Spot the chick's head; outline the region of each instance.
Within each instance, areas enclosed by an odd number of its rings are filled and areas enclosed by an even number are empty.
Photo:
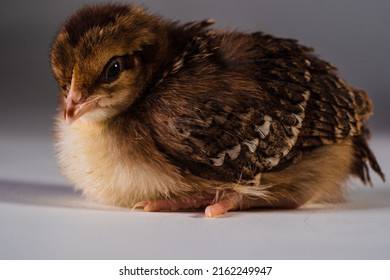
[[[78,119],[86,121],[102,121],[107,120],[125,110],[136,100],[147,85],[152,76],[164,46],[165,34],[160,21],[157,17],[147,14],[142,8],[123,5],[105,5],[101,6],[89,6],[79,11],[68,20],[60,31],[53,45],[51,52],[51,63],[54,74],[61,91],[60,109],[64,111],[64,118],[67,123],[72,123]]]

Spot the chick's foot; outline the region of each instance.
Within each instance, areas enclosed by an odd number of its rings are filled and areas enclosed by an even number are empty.
[[[152,212],[161,211],[175,211],[189,209],[196,209],[205,208],[205,215],[209,218],[213,218],[225,214],[230,210],[243,209],[247,209],[257,205],[252,203],[247,199],[241,195],[234,193],[228,193],[220,199],[216,201],[215,197],[207,195],[195,195],[188,197],[183,198],[181,197],[170,199],[155,200],[141,201],[135,204],[133,208],[142,208],[146,211]]]

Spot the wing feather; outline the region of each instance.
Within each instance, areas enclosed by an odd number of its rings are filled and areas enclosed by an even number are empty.
[[[323,145],[335,143],[349,136],[358,135],[369,110],[360,109],[360,116],[355,96],[357,91],[351,88],[336,76],[334,67],[314,56],[311,49],[300,45],[293,40],[279,39],[260,33],[241,35],[233,34],[231,38],[213,33],[202,33],[193,40],[183,53],[181,68],[175,68],[164,76],[153,93],[148,95],[143,112],[147,112],[145,119],[158,148],[175,164],[184,171],[209,179],[236,182],[240,180],[251,180],[260,172],[281,170],[297,160],[307,151]],[[231,41],[243,47],[235,49],[246,53],[240,53],[240,62],[231,62],[232,50],[220,43]],[[359,90],[359,97],[363,96]]]

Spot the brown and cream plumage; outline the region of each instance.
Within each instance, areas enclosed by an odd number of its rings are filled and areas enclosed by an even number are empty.
[[[206,208],[206,215],[211,217],[222,214],[232,209],[246,209],[254,207],[277,208],[295,208],[312,201],[329,200],[340,197],[343,185],[350,175],[358,176],[365,183],[371,183],[367,163],[384,179],[383,174],[367,143],[368,131],[365,125],[373,110],[370,99],[364,91],[352,88],[339,78],[333,66],[314,55],[312,49],[298,44],[296,40],[277,38],[260,32],[250,33],[210,30],[211,21],[192,22],[185,24],[171,22],[147,13],[144,9],[136,6],[108,4],[86,7],[80,10],[65,23],[52,47],[51,60],[54,74],[61,90],[59,111],[56,123],[56,142],[61,170],[87,196],[104,202],[127,207],[143,207],[148,211],[171,210],[186,208]]]

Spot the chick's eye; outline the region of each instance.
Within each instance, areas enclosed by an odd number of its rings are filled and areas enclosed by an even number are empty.
[[[105,69],[104,77],[106,82],[111,82],[117,79],[122,71],[123,71],[123,64],[122,60],[118,58],[108,63]]]

